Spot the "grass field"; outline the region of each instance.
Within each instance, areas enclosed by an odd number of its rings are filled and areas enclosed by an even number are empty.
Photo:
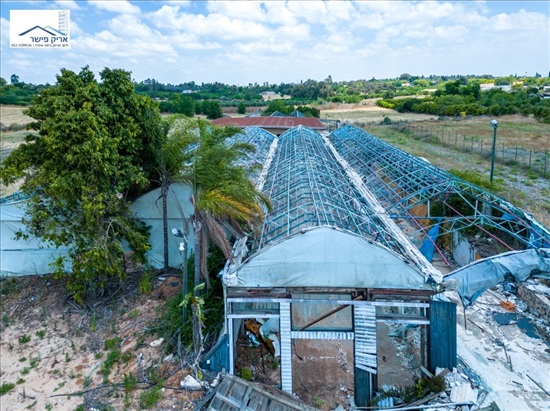
[[[4,126],[8,126],[12,124],[17,124],[24,125],[32,121],[32,118],[23,114],[25,107],[19,106],[12,106],[0,105],[0,116],[1,122]]]

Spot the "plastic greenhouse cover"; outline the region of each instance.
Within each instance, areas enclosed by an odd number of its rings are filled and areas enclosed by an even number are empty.
[[[469,305],[476,299],[486,290],[498,284],[508,280],[513,280],[521,282],[526,280],[531,276],[542,278],[550,279],[550,249],[527,249],[529,250],[514,251],[478,261],[456,270],[444,278],[443,285],[456,290],[463,300],[465,305]]]
[[[431,289],[429,284],[425,284],[425,277],[394,252],[378,244],[370,242],[356,235],[329,227],[320,227],[303,231],[283,241],[260,250],[235,271],[224,273],[224,281],[228,286],[249,287],[300,287],[304,286],[327,287],[394,288],[401,289]]]

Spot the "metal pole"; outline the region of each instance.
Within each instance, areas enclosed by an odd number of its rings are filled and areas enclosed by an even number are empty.
[[[493,135],[492,152],[491,161],[490,178],[490,182],[493,182],[494,166],[495,157],[496,143],[497,127],[493,127],[494,131]]]

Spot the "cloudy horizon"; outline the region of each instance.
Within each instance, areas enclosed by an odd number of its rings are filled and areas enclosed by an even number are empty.
[[[309,79],[322,80],[330,75],[334,81],[398,78],[403,72],[417,76],[452,75],[534,76],[537,72],[547,77],[550,67],[550,3],[537,1],[412,1],[149,1],[1,1],[1,76],[7,80],[16,73],[22,81],[36,84],[53,83],[61,68],[78,71],[87,64],[96,73],[106,67],[127,69],[138,83],[150,77],[162,83],[213,82],[241,85],[252,83],[295,83]],[[10,10],[64,10],[70,10],[70,49],[32,49],[10,48]]]

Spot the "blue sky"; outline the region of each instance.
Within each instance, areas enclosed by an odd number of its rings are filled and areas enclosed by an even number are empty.
[[[1,76],[8,80],[13,73],[23,81],[33,83],[52,83],[62,67],[76,71],[88,64],[96,73],[105,67],[127,69],[138,82],[152,77],[163,83],[204,82],[220,82],[232,84],[296,82],[309,79],[323,80],[330,74],[335,81],[379,78],[394,78],[405,72],[414,75],[489,74],[496,76],[548,74],[550,69],[550,1],[315,1],[117,1],[113,0],[71,1],[1,1]],[[10,48],[10,10],[64,10],[70,10],[70,49],[32,49]]]

